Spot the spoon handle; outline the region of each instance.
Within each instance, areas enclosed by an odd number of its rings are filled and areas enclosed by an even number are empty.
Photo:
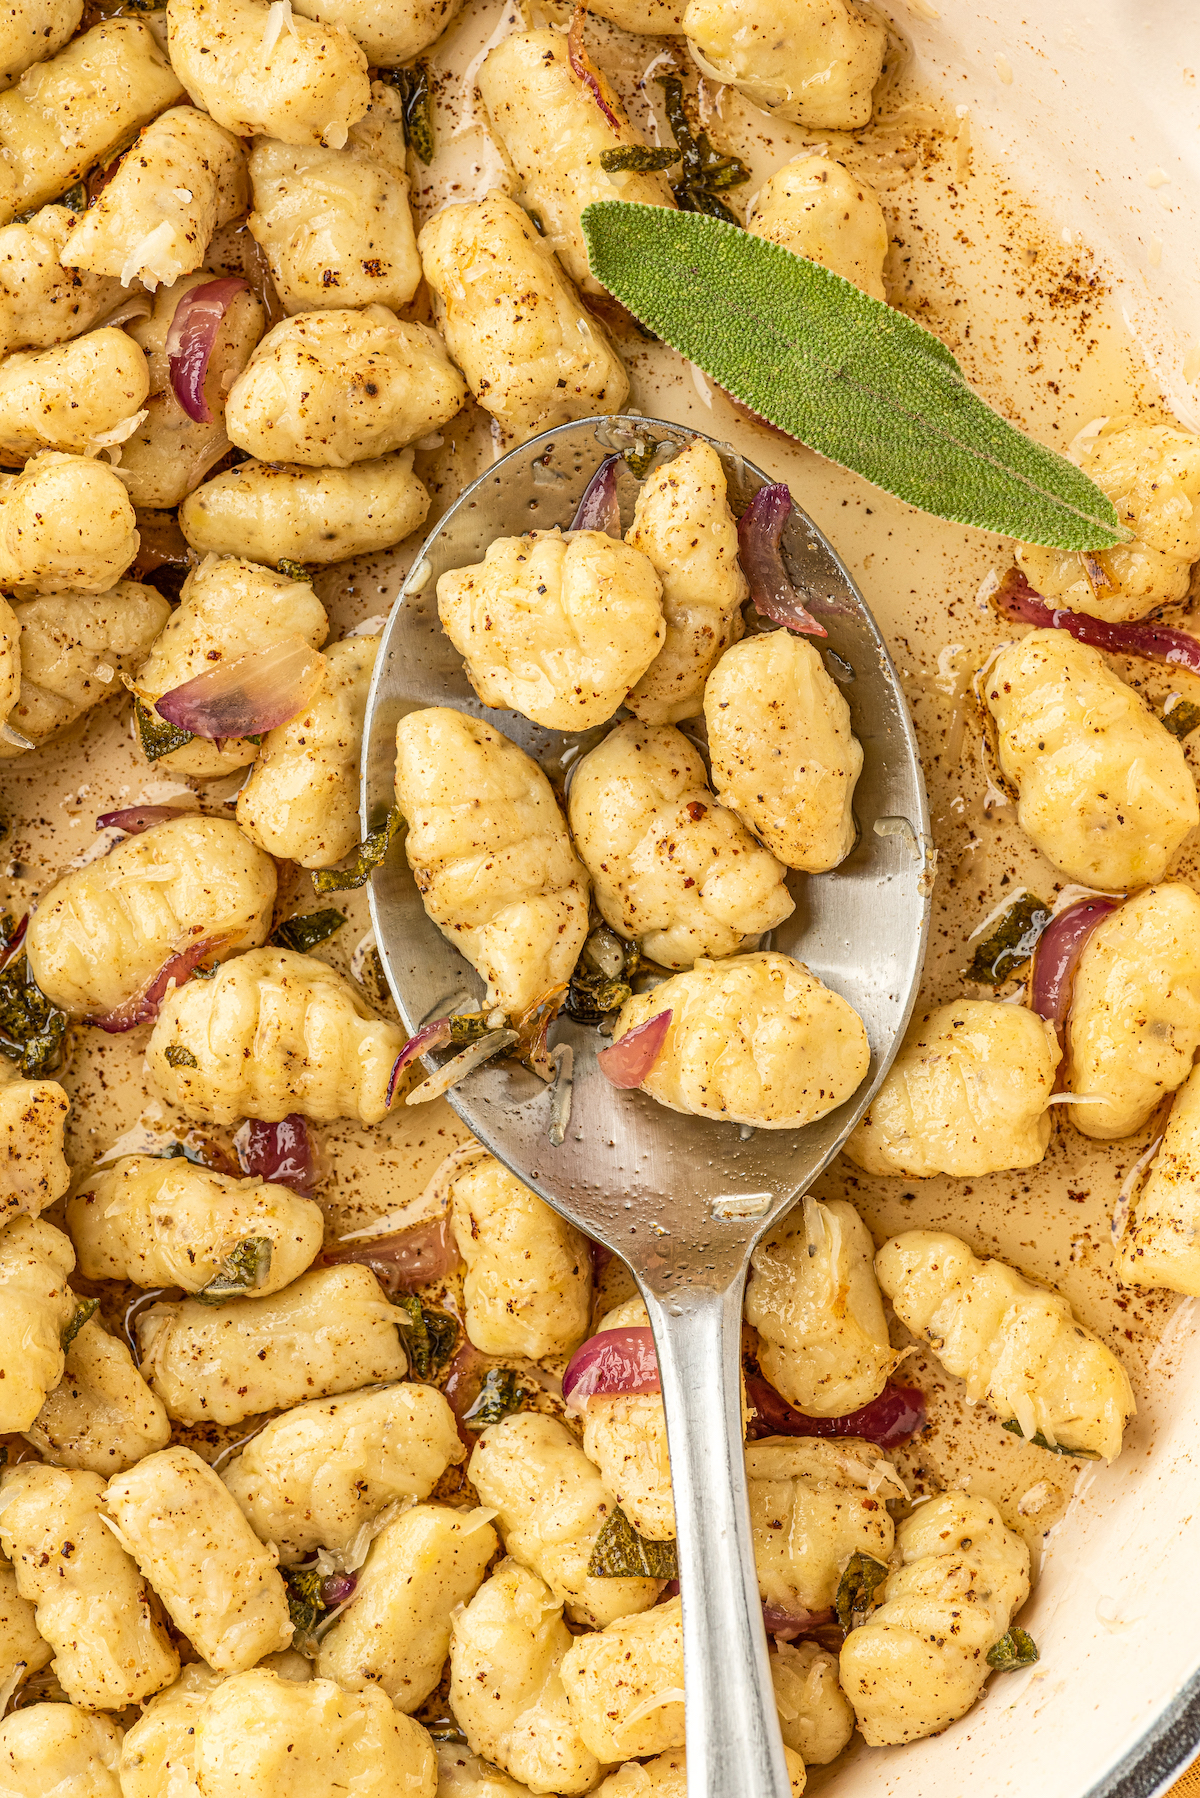
[[[661,1296],[643,1288],[656,1343],[670,1454],[683,1608],[688,1798],[791,1798],[773,1693],[752,1542],[743,1442],[740,1383],[742,1269],[724,1292],[691,1288]]]

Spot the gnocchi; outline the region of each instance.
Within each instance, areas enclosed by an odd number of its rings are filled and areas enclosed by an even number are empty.
[[[649,476],[640,487],[626,542],[646,556],[661,579],[665,637],[657,657],[626,697],[628,708],[646,725],[663,725],[691,718],[701,711],[706,681],[721,656],[742,633],[741,609],[750,592],[739,562],[736,524],[729,506],[726,481],[720,458],[712,446],[697,438]]]
[[[615,1499],[569,1429],[555,1419],[533,1412],[508,1417],[482,1432],[467,1469],[483,1504],[494,1507],[507,1552],[545,1581],[572,1621],[598,1627],[653,1606],[660,1590],[659,1582],[641,1578],[602,1578],[589,1576],[587,1569],[597,1537],[614,1510]]]
[[[684,1746],[682,1601],[675,1597],[638,1616],[624,1617],[593,1633],[576,1637],[562,1662],[561,1679],[569,1701],[571,1717],[585,1746],[604,1764],[654,1754]]]
[[[214,231],[246,211],[248,190],[245,155],[238,139],[202,111],[188,105],[170,108],[145,128],[95,203],[82,217],[68,241],[63,265],[117,278],[126,287],[135,277],[152,292],[161,284],[168,286],[201,266]]]
[[[808,1200],[753,1252],[744,1315],[760,1335],[759,1364],[765,1377],[794,1406],[808,1416],[835,1417],[860,1409],[882,1391],[899,1358],[891,1347],[879,1289],[874,1273],[874,1245],[869,1232],[850,1202]]]
[[[349,855],[359,838],[358,774],[366,703],[380,641],[377,636],[358,636],[333,645],[325,653],[322,685],[308,706],[287,723],[267,733],[251,773],[237,798],[236,820],[250,840],[275,857],[309,868],[332,867]]]
[[[281,322],[267,333],[230,389],[225,409],[225,429],[234,445],[262,459],[341,469],[361,460],[380,458],[436,431],[461,409],[467,394],[466,382],[450,361],[440,337],[427,325],[402,321],[384,305],[374,303],[357,311],[342,309],[302,313]]]
[[[43,897],[29,925],[26,942],[29,965],[42,992],[64,1011],[88,1017],[106,1017],[145,991],[174,956],[202,944],[206,960],[221,959],[236,949],[261,945],[269,932],[276,893],[275,864],[229,820],[184,815],[127,838],[105,855],[63,876]]]
[[[645,956],[667,968],[689,968],[700,958],[722,958],[756,946],[760,937],[790,916],[795,904],[785,885],[787,870],[753,838],[735,814],[720,806],[707,785],[702,756],[681,732],[669,725],[647,726],[635,720],[620,724],[574,767],[567,812],[576,847],[591,877],[596,902],[606,922],[623,938],[635,940]]]
[[[335,1680],[344,1690],[361,1691],[369,1684],[377,1684],[400,1712],[412,1713],[438,1685],[449,1648],[453,1614],[475,1595],[500,1544],[485,1510],[464,1513],[437,1505],[417,1505],[389,1522],[371,1544],[350,1607],[323,1636],[317,1662],[317,1676]]]
[[[25,1437],[49,1465],[93,1472],[108,1477],[132,1466],[145,1456],[166,1447],[171,1431],[165,1408],[142,1379],[125,1344],[107,1333],[94,1316],[83,1324],[65,1350],[65,1372],[60,1384],[49,1394]]]
[[[450,1187],[451,1226],[466,1272],[463,1287],[464,1323],[469,1340],[484,1353],[540,1359],[571,1354],[587,1333],[592,1287],[590,1248],[586,1237],[555,1212],[490,1155],[455,1171]]]
[[[474,1753],[467,1747],[440,1740],[437,1744],[438,1768],[438,1798],[530,1798],[529,1787],[514,1781],[492,1764]]]
[[[871,1173],[925,1177],[944,1172],[963,1179],[1002,1169],[1031,1167],[1043,1159],[1052,1133],[1050,1103],[1061,1054],[1053,1026],[1025,1007],[986,1000],[961,1000],[916,1017],[887,1076],[843,1149],[852,1163]]]
[[[20,689],[7,721],[34,748],[63,731],[85,712],[121,691],[118,675],[135,676],[170,615],[170,605],[155,588],[124,580],[100,595],[71,590],[45,593],[12,608],[20,633]],[[23,753],[18,747],[0,739],[0,759]]]
[[[342,25],[362,47],[372,62],[388,68],[405,63],[434,43],[459,12],[463,0],[389,0],[383,5],[366,0],[302,0],[296,11],[331,25]]]
[[[1200,1217],[1195,1196],[1200,1189],[1200,1158],[1196,1136],[1200,1119],[1200,1077],[1193,1071],[1178,1091],[1160,1144],[1142,1184],[1133,1192],[1126,1217],[1114,1226],[1116,1271],[1122,1282],[1200,1296]]]
[[[445,1470],[466,1458],[451,1409],[440,1392],[431,1386],[406,1382],[303,1403],[271,1420],[223,1469],[223,1480],[257,1535],[276,1548],[284,1565],[298,1562],[316,1548],[347,1552],[363,1529],[397,1499],[425,1501]]]
[[[660,1393],[589,1394],[584,1407],[583,1448],[636,1532],[649,1540],[669,1540],[675,1538],[675,1519],[664,1408]],[[597,1333],[650,1326],[645,1303],[637,1297],[614,1308],[601,1319]]]
[[[184,97],[180,80],[147,25],[131,18],[108,18],[72,40],[49,60],[36,62],[0,98],[0,145],[5,153],[0,169],[0,220],[4,223],[61,196],[94,164],[119,147],[132,134]]]
[[[582,307],[576,292],[522,207],[500,190],[493,190],[481,201],[446,206],[423,227],[418,241],[425,275],[434,296],[434,319],[478,403],[518,442],[576,418],[619,412],[630,394],[627,373],[603,326]]]
[[[64,1137],[70,1102],[64,1089],[56,1081],[15,1079],[0,1088],[0,1224],[22,1215],[37,1217],[65,1193],[70,1182],[70,1171],[64,1156]]]
[[[178,605],[143,665],[136,685],[139,698],[148,709],[162,696],[212,668],[217,662],[230,661],[300,637],[315,650],[324,642],[328,627],[325,611],[308,581],[295,579],[240,558],[209,557],[187,576]],[[221,744],[196,737],[158,758],[156,765],[170,772],[208,780],[254,762],[259,746],[246,738],[223,739]]]
[[[48,1394],[59,1384],[65,1366],[61,1335],[74,1317],[79,1303],[66,1282],[75,1265],[75,1253],[67,1236],[40,1218],[17,1216],[0,1230],[0,1433],[24,1431],[32,1426]]]
[[[259,1542],[219,1476],[189,1448],[178,1445],[152,1454],[110,1481],[105,1493],[105,1513],[121,1542],[155,1590],[175,1623],[211,1667],[220,1672],[245,1672],[266,1654],[289,1647],[293,1632],[286,1592],[273,1552]]]
[[[825,1765],[834,1760],[851,1739],[855,1726],[855,1715],[839,1683],[838,1657],[814,1641],[784,1642],[777,1640],[771,1655],[771,1671],[777,1710],[785,1744],[807,1764]]]
[[[451,1624],[449,1704],[473,1751],[534,1792],[570,1798],[591,1791],[600,1777],[601,1764],[583,1741],[564,1690],[561,1669],[574,1640],[563,1621],[562,1607],[543,1580],[513,1559],[505,1559]]]
[[[687,1798],[687,1768],[685,1752],[681,1749],[664,1753],[647,1762],[627,1762],[597,1788],[597,1798],[664,1798]],[[792,1798],[798,1798],[805,1788],[806,1778],[801,1758],[785,1745],[784,1751]]]
[[[704,960],[624,1003],[613,1031],[613,1042],[652,1017],[670,1010],[671,1020],[659,1054],[642,1082],[642,1089],[671,1110],[771,1129],[797,1128],[826,1115],[851,1096],[867,1073],[870,1055],[865,1029],[853,1009],[794,960],[775,951],[761,951],[718,962]]]
[[[353,984],[321,961],[286,949],[264,948],[247,952],[222,965],[211,980],[188,983],[167,995],[147,1047],[147,1065],[160,1092],[190,1117],[226,1125],[246,1116],[278,1121],[296,1111],[321,1122],[351,1116],[368,1125],[386,1116],[391,1070],[406,1038],[400,1027],[372,1016]]]
[[[646,556],[599,531],[581,530],[562,534],[558,529],[492,541],[482,563],[444,573],[437,580],[438,612],[445,632],[464,659],[470,682],[485,705],[515,710],[551,730],[586,730],[609,719],[657,654],[664,637],[660,580]]]
[[[435,1798],[437,1774],[434,1748],[424,1728],[393,1708],[381,1693],[372,1688],[349,1694],[323,1678],[300,1684],[259,1667],[226,1680],[213,1693],[197,1717],[195,1744],[196,1783],[206,1798],[272,1798],[300,1779],[315,1793],[336,1793],[343,1798]]]
[[[1019,546],[1016,558],[1034,588],[1053,604],[1113,621],[1139,619],[1160,606],[1183,599],[1188,591],[1192,565],[1200,555],[1200,436],[1169,425],[1126,416],[1107,418],[1078,460],[1081,468],[1112,501],[1122,524],[1133,533],[1133,540],[1101,551],[1074,554],[1028,545]]]
[[[235,1249],[249,1241],[257,1243],[262,1277],[252,1290],[261,1297],[281,1290],[307,1269],[323,1245],[324,1221],[320,1206],[283,1185],[252,1179],[239,1180],[179,1158],[132,1155],[97,1169],[67,1201],[67,1224],[79,1258],[79,1269],[87,1278],[129,1281],[143,1288],[178,1286],[186,1293],[198,1293],[218,1281]]]
[[[883,269],[889,245],[887,225],[877,196],[872,187],[840,162],[822,155],[801,156],[777,170],[760,190],[747,217],[747,231],[819,263],[853,283],[873,298],[886,300]]]
[[[172,333],[181,302],[215,278],[203,269],[158,289],[150,315],[130,322],[128,334],[144,350],[151,387],[140,423],[120,444],[119,474],[134,504],[140,508],[171,508],[179,505],[230,448],[224,420],[225,398],[265,330],[265,312],[258,296],[247,290],[235,291],[229,298],[217,328],[203,381],[204,404],[211,417],[206,421],[193,419],[180,402],[170,372]]]
[[[117,1774],[123,1733],[113,1720],[89,1714],[70,1705],[41,1702],[12,1713],[0,1725],[0,1787],[6,1798],[44,1798],[51,1792],[55,1798],[123,1798]]]
[[[54,1649],[37,1630],[35,1606],[18,1591],[15,1572],[10,1562],[0,1558],[0,1677],[11,1690],[31,1674],[41,1671],[52,1660]]]
[[[747,1444],[746,1461],[752,1532],[761,1594],[765,1603],[789,1613],[821,1614],[833,1608],[841,1575],[851,1555],[860,1554],[886,1564],[893,1548],[894,1526],[886,1505],[893,1500],[907,1501],[907,1489],[884,1455],[868,1443],[848,1437],[835,1440],[812,1438],[767,1438]]]
[[[284,310],[289,314],[378,304],[395,309],[409,304],[423,274],[411,216],[403,131],[390,112],[391,90],[376,82],[371,87],[371,107],[364,119],[352,126],[344,149],[300,146],[260,137],[250,150],[249,169],[254,201],[248,227],[263,251]]]
[[[917,1230],[904,1233],[885,1244],[876,1257],[877,1278],[903,1324],[930,1345],[944,1367],[966,1382],[968,1404],[986,1400],[1004,1423],[1016,1423],[1018,1435],[1052,1449],[1111,1460],[1119,1453],[1123,1428],[1136,1409],[1132,1389],[1122,1364],[1093,1332],[1077,1321],[1065,1297],[1032,1283],[998,1259],[978,1260],[967,1245],[949,1234]]]
[[[30,67],[56,54],[68,41],[78,28],[83,12],[82,0],[20,0],[5,16],[0,34],[0,81],[6,85]]]
[[[177,1682],[146,1702],[138,1719],[126,1733],[121,1749],[119,1768],[121,1798],[199,1798],[195,1778],[195,1726],[199,1713],[224,1678],[199,1660],[185,1665]]]
[[[323,25],[303,16],[289,17],[286,25],[262,0],[167,0],[167,44],[171,62],[195,104],[237,137],[266,137],[297,145],[345,146],[350,127],[366,113],[370,100],[367,56],[343,27]]]
[[[19,349],[39,349],[72,339],[96,324],[121,304],[124,294],[119,280],[66,268],[61,259],[75,223],[75,215],[64,205],[53,204],[42,207],[24,222],[12,222],[0,229],[0,355]]]
[[[61,1470],[31,1462],[7,1468],[0,1477],[0,1544],[12,1562],[20,1595],[35,1605],[38,1631],[55,1649],[54,1673],[70,1701],[86,1709],[121,1709],[165,1687],[179,1675],[179,1658],[162,1623],[157,1599],[103,1518],[104,1479],[93,1472]]]
[[[297,465],[249,460],[218,474],[186,496],[179,509],[179,524],[188,543],[203,555],[239,556],[270,565],[283,560],[323,564],[390,547],[422,526],[430,506],[429,492],[413,473],[413,450],[358,462],[345,469],[315,469]]]
[[[872,111],[872,91],[881,74],[887,43],[886,27],[840,0],[795,0],[788,6],[777,0],[687,0],[682,27],[701,73],[712,80],[732,84],[755,104],[785,120],[813,128],[852,131],[869,124]]]
[[[585,58],[585,67],[603,95],[604,112],[571,67],[566,38],[551,29],[513,32],[490,51],[479,70],[476,82],[494,133],[499,139],[518,182],[517,198],[541,223],[546,244],[578,287],[591,295],[605,292],[590,270],[579,216],[590,202],[616,198],[636,203],[672,207],[674,203],[666,180],[660,173],[605,173],[600,161],[606,149],[645,147],[605,75]]]
[[[1144,700],[1110,671],[1099,651],[1056,629],[1037,629],[999,653],[986,678],[986,704],[996,726],[999,767],[1018,792],[1017,821],[1039,850],[1067,879],[1111,892],[1160,881],[1181,845],[1200,820],[1200,803],[1180,742],[1162,727]]]
[[[50,451],[32,456],[19,474],[0,474],[0,586],[20,596],[74,589],[81,594],[102,594],[111,589],[133,560],[140,542],[133,507],[117,473],[106,465],[85,457]]]
[[[1030,1554],[1023,1540],[1005,1527],[996,1508],[984,1498],[949,1491],[931,1498],[902,1523],[896,1535],[901,1564],[885,1581],[882,1606],[848,1636],[840,1657],[840,1679],[866,1742],[872,1746],[913,1741],[937,1732],[966,1713],[979,1695],[990,1671],[985,1654],[1003,1637],[1029,1592]]]
[[[308,1271],[280,1294],[213,1308],[192,1299],[158,1304],[138,1317],[137,1328],[143,1373],[174,1419],[193,1422],[235,1423],[248,1416],[337,1393],[355,1391],[368,1383],[400,1379],[408,1369],[395,1321],[397,1315],[367,1268],[354,1265]]]
[[[851,806],[863,759],[862,747],[852,733],[849,708],[811,643],[784,629],[747,637],[724,652],[704,688],[704,706],[715,793],[785,866],[821,873],[839,865],[854,847],[856,828]]]
[[[1141,1128],[1163,1098],[1187,1080],[1200,1042],[1200,896],[1183,883],[1169,882],[1139,892],[1102,920],[1085,943],[1076,968],[1066,1031],[1065,1084],[1081,1101],[1072,1107],[1075,1126],[1086,1136],[1103,1140],[1122,1138]]]
[[[14,352],[0,363],[0,451],[9,459],[24,459],[46,449],[89,455],[111,442],[119,442],[150,390],[144,355],[124,331],[105,327],[47,349]]]
[[[567,983],[588,931],[588,878],[573,850],[567,828],[546,775],[525,752],[483,723],[448,708],[436,707],[407,714],[397,726],[396,801],[408,825],[405,852],[429,917],[488,983],[484,1005],[518,1018]]]

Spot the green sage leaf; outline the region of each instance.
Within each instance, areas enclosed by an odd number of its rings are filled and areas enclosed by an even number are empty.
[[[987,1665],[997,1671],[1006,1672],[1029,1666],[1039,1661],[1039,1652],[1033,1638],[1019,1626],[1014,1625],[986,1654]]]
[[[856,1552],[850,1558],[839,1582],[835,1602],[835,1610],[840,1627],[848,1632],[865,1622],[875,1604],[875,1594],[888,1576],[888,1567],[869,1556]]]
[[[305,953],[330,937],[347,923],[346,915],[334,908],[327,908],[312,913],[294,916],[282,921],[272,934],[271,941],[278,946]]]
[[[402,125],[406,145],[414,150],[421,162],[427,165],[432,161],[435,145],[434,138],[433,109],[429,65],[419,60],[414,66],[379,70],[381,78],[399,91],[401,97]]]
[[[173,1043],[167,1047],[164,1053],[165,1060],[173,1068],[183,1067],[198,1068],[199,1064],[195,1054],[183,1044]]]
[[[290,1617],[294,1632],[294,1644],[298,1649],[304,1641],[311,1637],[327,1608],[321,1596],[323,1577],[316,1566],[310,1567],[286,1567],[279,1570],[285,1584]]]
[[[1200,725],[1200,707],[1184,699],[1179,695],[1170,695],[1167,700],[1160,715],[1160,720],[1168,731],[1181,740],[1185,738]]]
[[[1051,920],[1051,908],[1034,895],[1026,894],[1013,902],[983,941],[975,948],[972,960],[965,971],[967,978],[979,983],[999,987],[1030,959],[1040,937]]]
[[[635,1529],[618,1505],[596,1538],[587,1569],[588,1577],[609,1578],[629,1577],[667,1580],[679,1578],[675,1540],[658,1541],[644,1537]]]
[[[147,760],[154,762],[193,740],[193,734],[171,724],[140,699],[135,698],[135,717],[140,743]]]
[[[1025,1438],[1019,1422],[1015,1418],[1003,1421],[1002,1426],[1005,1430],[1018,1436],[1023,1440],[1029,1440],[1035,1445],[1049,1452],[1072,1458],[1093,1459],[1100,1458],[1098,1451],[1071,1448],[1061,1444],[1051,1444],[1041,1430],[1036,1431],[1032,1438]]]
[[[383,860],[391,843],[401,826],[402,820],[399,810],[394,807],[383,825],[368,834],[355,850],[349,867],[342,869],[322,869],[313,871],[312,876],[315,889],[319,895],[358,888],[364,885],[373,871]]]
[[[305,582],[311,584],[312,576],[307,565],[289,558],[280,558],[277,564],[278,572],[297,582]]]
[[[593,273],[629,311],[756,413],[832,460],[926,513],[1028,542],[1074,551],[1108,547],[1129,539],[1107,497],[1069,460],[1024,435],[972,392],[954,356],[929,330],[821,265],[714,218],[628,202],[604,201],[587,206],[581,218]]]
[[[642,146],[616,146],[602,152],[600,158],[601,166],[606,173],[631,171],[648,172],[664,170],[679,160],[679,152],[668,147],[653,148]]]
[[[457,1341],[458,1327],[454,1319],[444,1312],[422,1307],[419,1298],[412,1294],[397,1294],[391,1301],[403,1314],[406,1321],[398,1325],[410,1364],[410,1373],[419,1380],[429,1380],[448,1362],[452,1355]]]
[[[41,1078],[61,1067],[65,1039],[69,1021],[67,1014],[56,1008],[37,986],[26,958],[22,955],[0,971],[0,1051],[19,1064],[25,1079]]]
[[[75,1313],[62,1332],[60,1339],[60,1347],[65,1352],[85,1325],[99,1308],[100,1300],[96,1297],[79,1299]]]
[[[201,1304],[220,1305],[229,1299],[257,1290],[269,1275],[274,1245],[267,1237],[249,1237],[238,1243],[225,1259],[218,1272],[203,1289],[194,1295]]]
[[[478,1432],[524,1407],[528,1393],[515,1369],[504,1367],[489,1368],[478,1397],[463,1416],[462,1423],[469,1431]]]

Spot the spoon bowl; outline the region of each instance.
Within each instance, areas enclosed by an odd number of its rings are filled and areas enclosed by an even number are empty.
[[[549,1040],[573,1050],[573,1091],[564,1140],[551,1142],[551,1090],[521,1065],[490,1061],[449,1092],[449,1101],[472,1133],[547,1203],[628,1262],[646,1302],[658,1352],[672,1468],[683,1601],[689,1794],[696,1798],[787,1798],[789,1787],[775,1714],[750,1536],[739,1383],[742,1294],[752,1248],[836,1155],[888,1070],[915,1002],[928,930],[933,854],[919,753],[902,689],[879,631],[843,564],[810,519],[794,506],[782,543],[793,581],[829,637],[814,640],[847,700],[865,759],[853,802],[859,837],[849,856],[828,875],[790,874],[795,911],[771,936],[770,946],[795,957],[854,1007],[867,1029],[870,1071],[855,1095],[802,1130],[751,1130],[669,1111],[643,1092],[614,1089],[596,1065],[605,1038],[565,1016],[555,1020]],[[545,433],[511,452],[462,494],[427,540],[399,595],[383,636],[365,719],[362,802],[364,831],[379,824],[394,802],[395,733],[400,717],[426,706],[447,705],[481,718],[525,749],[561,787],[572,766],[606,731],[560,734],[480,703],[437,616],[436,585],[441,573],[480,561],[494,539],[569,524],[583,491],[605,457],[616,451],[659,465],[701,434],[637,415],[579,421]],[[370,880],[370,901],[379,954],[403,1023],[409,1032],[483,998],[484,983],[429,920],[398,840]],[[739,516],[768,477],[728,446],[707,438],[723,461],[732,509]],[[623,463],[617,487],[623,528],[631,522],[639,482]],[[424,1057],[432,1072],[453,1050]]]

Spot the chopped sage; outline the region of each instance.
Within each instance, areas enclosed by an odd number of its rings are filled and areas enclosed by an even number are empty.
[[[429,65],[419,60],[414,66],[380,70],[380,78],[397,89],[401,97],[401,121],[406,145],[414,151],[422,163],[428,166],[434,155],[433,112]]]
[[[524,1408],[528,1393],[515,1369],[504,1367],[494,1367],[488,1370],[478,1397],[462,1418],[463,1425],[475,1433]]]
[[[1039,1652],[1033,1638],[1019,1626],[1014,1625],[987,1653],[986,1660],[990,1668],[1002,1672],[1013,1671],[1035,1664],[1039,1659]]]
[[[682,81],[678,75],[665,75],[656,78],[663,90],[665,107],[681,165],[681,176],[671,187],[680,210],[703,213],[737,226],[741,222],[719,196],[721,192],[750,181],[750,170],[738,157],[721,155],[712,145],[707,133],[703,131],[693,133],[684,102]]]
[[[1051,907],[1034,895],[1027,894],[1015,900],[998,921],[985,940],[976,947],[972,960],[965,972],[967,978],[979,983],[999,987],[1030,959],[1038,941],[1052,919]]]
[[[100,1300],[96,1297],[79,1299],[75,1313],[63,1330],[60,1339],[60,1347],[66,1351],[84,1326],[99,1308]]]
[[[293,1645],[299,1648],[304,1640],[311,1637],[328,1607],[324,1603],[321,1596],[323,1577],[318,1566],[308,1567],[284,1567],[279,1570],[285,1583],[290,1617],[294,1629]]]
[[[276,565],[279,573],[286,576],[295,581],[311,583],[312,576],[307,566],[303,563],[287,558],[280,558]]]
[[[337,932],[347,921],[346,915],[333,908],[326,908],[309,914],[299,915],[283,920],[273,932],[271,941],[277,945],[299,952],[307,952]]]
[[[546,235],[545,226],[540,214],[534,210],[527,208],[527,215],[534,226],[539,235],[544,237]]]
[[[676,1543],[672,1540],[659,1541],[644,1537],[636,1531],[618,1505],[597,1536],[587,1568],[588,1577],[619,1578],[625,1577],[669,1580],[678,1578]]]
[[[419,1380],[429,1380],[451,1359],[457,1341],[458,1327],[454,1319],[444,1312],[422,1307],[419,1299],[414,1294],[398,1294],[391,1301],[405,1316],[406,1321],[398,1325],[410,1364],[410,1372]]]
[[[600,160],[602,169],[607,173],[628,172],[650,172],[664,170],[679,160],[679,150],[668,147],[653,148],[642,146],[617,146],[601,152]]]
[[[660,444],[648,441],[643,447],[635,447],[620,451],[622,458],[635,478],[640,481],[646,479]]]
[[[83,182],[79,182],[67,190],[60,198],[58,203],[74,213],[79,214],[86,210],[88,202],[86,186]]]
[[[835,1602],[836,1615],[841,1628],[848,1632],[864,1623],[875,1605],[875,1594],[888,1576],[888,1566],[857,1551],[850,1558],[839,1582]]]
[[[490,1027],[485,1014],[481,1012],[475,1013],[461,1013],[450,1017],[451,1045],[456,1048],[463,1047],[482,1039],[489,1034]]]
[[[176,1068],[183,1067],[198,1068],[199,1064],[195,1054],[182,1044],[176,1043],[168,1046],[165,1052],[165,1059],[169,1065]]]
[[[1018,1421],[1014,1418],[1003,1422],[1002,1426],[1005,1430],[1018,1436],[1023,1440],[1029,1440],[1035,1445],[1052,1453],[1072,1458],[1093,1459],[1100,1458],[1098,1451],[1070,1448],[1060,1444],[1051,1444],[1041,1430],[1036,1431],[1032,1438],[1026,1438]]]
[[[1200,707],[1184,699],[1178,695],[1171,695],[1168,699],[1160,715],[1160,720],[1167,730],[1181,740],[1186,737],[1200,725]]]
[[[402,819],[398,807],[393,807],[383,825],[368,834],[356,848],[350,867],[343,869],[319,869],[312,872],[313,885],[318,894],[323,895],[333,892],[359,888],[364,885],[373,871],[383,860],[393,839],[401,827]]]
[[[192,977],[207,980],[214,978],[219,970],[220,964],[216,962],[200,964],[192,970]]]
[[[219,1271],[195,1297],[203,1304],[218,1305],[229,1299],[258,1289],[268,1276],[272,1262],[273,1244],[267,1237],[248,1237],[236,1245],[222,1263]]]
[[[135,698],[134,708],[136,725],[142,749],[147,759],[153,762],[169,754],[193,740],[193,734],[177,727],[162,718],[139,698]]]
[[[39,1078],[60,1067],[63,1057],[63,1047],[69,1021],[67,1014],[56,1008],[37,986],[25,957],[21,956],[0,971],[0,1051],[19,1064],[23,1076],[28,1079]]]
[[[632,994],[632,986],[624,978],[610,978],[578,965],[572,976],[563,1010],[579,1023],[595,1025],[620,1008]]]

